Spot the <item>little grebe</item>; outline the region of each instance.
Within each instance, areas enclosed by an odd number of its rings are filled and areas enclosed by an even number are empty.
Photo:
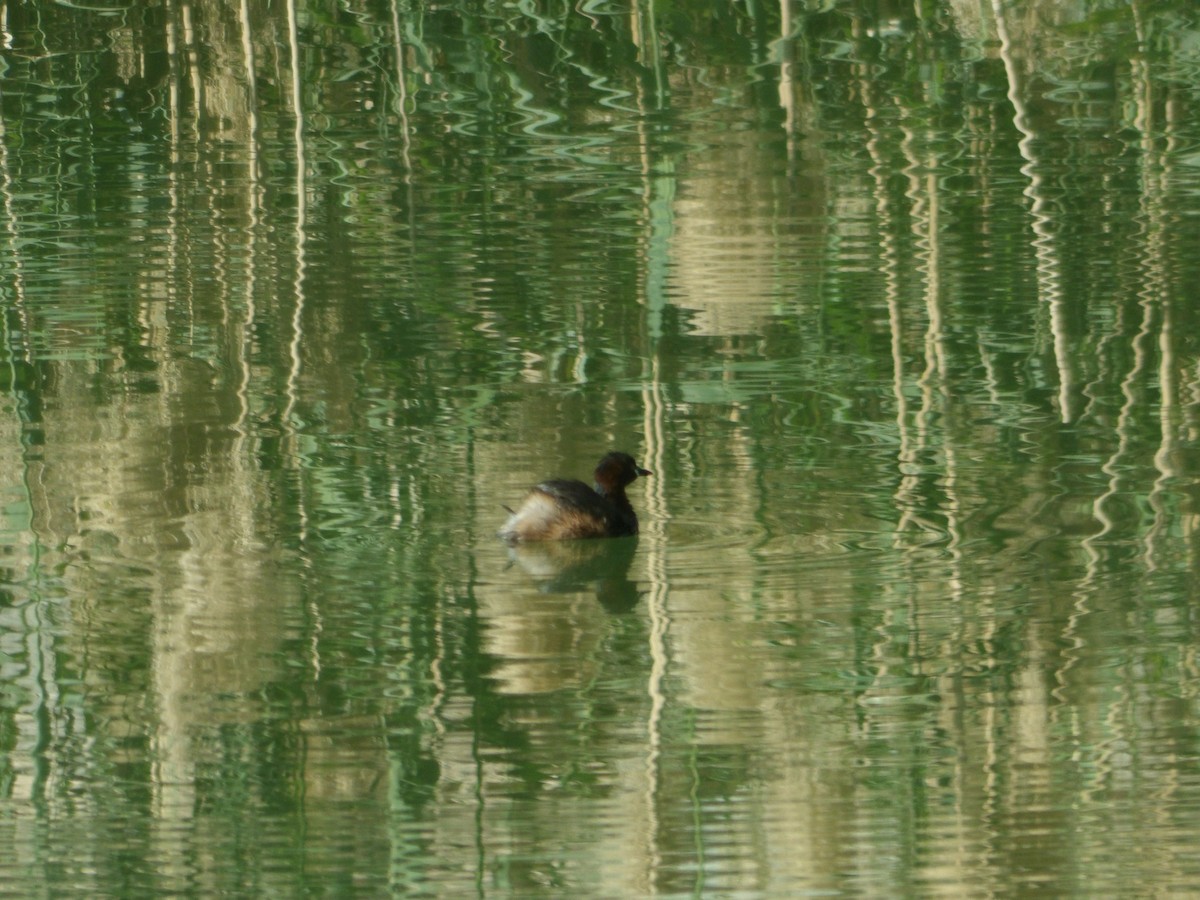
[[[623,452],[610,452],[599,461],[594,473],[594,489],[581,481],[558,479],[545,481],[532,488],[516,511],[508,510],[511,514],[498,535],[510,542],[556,540],[596,537],[613,537],[635,535],[638,531],[637,517],[625,493],[625,488],[639,476],[649,476],[651,472],[638,466],[632,457]]]

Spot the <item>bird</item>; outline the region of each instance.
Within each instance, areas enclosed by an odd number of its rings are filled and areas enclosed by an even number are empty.
[[[606,454],[598,463],[594,472],[594,487],[578,480],[552,479],[544,481],[531,488],[516,510],[504,506],[510,515],[498,535],[509,543],[603,537],[631,536],[638,534],[638,520],[624,489],[639,477],[654,474],[637,464],[633,457],[624,452],[614,451]]]

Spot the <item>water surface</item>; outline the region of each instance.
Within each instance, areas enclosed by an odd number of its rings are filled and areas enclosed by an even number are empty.
[[[111,9],[26,5],[6,8],[0,144],[2,381],[0,473],[0,874],[9,894],[70,896],[384,894],[455,896],[1112,895],[1185,892],[1200,879],[1200,751],[1195,594],[1200,333],[1191,308],[1198,270],[1195,14],[1188,5],[1035,4],[1025,11],[752,8],[550,7],[490,11],[385,3],[246,5]],[[610,447],[631,451],[655,474],[634,484],[639,538],[509,548],[494,537],[508,505],[544,476],[584,477]]]

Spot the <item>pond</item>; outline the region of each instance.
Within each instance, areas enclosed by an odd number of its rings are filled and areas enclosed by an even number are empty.
[[[0,460],[0,880],[13,895],[796,896],[1112,896],[1187,892],[1200,880],[1200,682],[1195,570],[1200,552],[1200,115],[1200,22],[1191,3],[877,4],[452,4],[244,2],[4,6],[0,124],[2,399]],[[629,451],[651,473],[630,486],[637,537],[508,545],[496,533],[529,486],[551,476],[585,479],[609,449]]]

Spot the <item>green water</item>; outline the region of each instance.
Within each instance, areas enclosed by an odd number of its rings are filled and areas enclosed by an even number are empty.
[[[1200,883],[1200,671],[1196,609],[1200,473],[1200,25],[1192,4],[567,4],[255,3],[0,4],[0,894],[15,896],[1119,896],[1185,893]],[[584,478],[608,448],[627,450],[655,474],[633,485],[639,538],[508,548],[494,534],[528,485],[552,474]]]

